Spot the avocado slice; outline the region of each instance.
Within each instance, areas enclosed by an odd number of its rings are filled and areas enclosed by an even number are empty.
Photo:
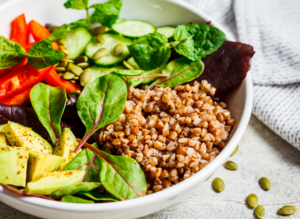
[[[54,155],[60,156],[65,158],[65,160],[62,164],[60,168],[60,170],[63,170],[66,165],[75,157],[77,153],[74,152],[74,151],[78,144],[76,138],[72,132],[69,128],[65,128],[62,133],[58,143],[57,144],[54,150]]]
[[[26,185],[27,163],[29,155],[29,151],[24,148],[18,147],[0,146],[0,183],[17,186],[25,187]]]
[[[4,144],[8,145],[8,142],[5,135],[4,129],[5,125],[0,125],[0,142],[4,143]]]
[[[28,151],[32,151],[37,153],[48,154],[52,154],[53,150],[52,146],[44,139],[30,128],[21,125],[10,121],[5,125],[4,129],[6,137],[10,145],[19,147],[23,147],[27,149]]]
[[[58,170],[61,165],[64,161],[65,159],[62,157],[57,156],[53,155],[42,154],[31,152],[29,152],[28,170],[27,173],[27,180],[28,182],[32,182],[36,181],[42,177],[45,172],[49,172]]]
[[[83,178],[85,174],[85,171],[79,170],[74,170],[70,171],[64,171],[52,172],[44,173],[42,177],[38,180],[34,182],[30,182],[28,183],[26,189],[23,191],[29,194],[44,195],[50,195],[57,190],[62,188],[66,186],[75,185],[79,184],[80,182]]]

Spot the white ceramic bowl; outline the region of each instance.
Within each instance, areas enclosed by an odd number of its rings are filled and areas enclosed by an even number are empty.
[[[227,103],[233,117],[237,123],[230,136],[230,139],[226,147],[213,162],[192,177],[170,188],[154,194],[131,200],[113,203],[106,203],[89,205],[83,204],[73,204],[50,201],[42,199],[18,197],[8,193],[0,188],[0,200],[5,203],[21,211],[43,218],[64,219],[68,218],[77,219],[106,218],[115,219],[120,218],[124,219],[131,218],[135,218],[150,214],[169,206],[179,201],[192,192],[195,186],[201,184],[211,176],[224,162],[228,158],[239,142],[248,124],[251,114],[253,98],[252,83],[251,77],[249,73],[244,82],[227,97]],[[123,5],[120,17],[128,19],[138,19],[148,21],[158,26],[184,24],[190,22],[199,22],[201,23],[212,20],[208,16],[185,2],[178,0],[123,0]],[[62,5],[67,0],[10,0],[0,6],[0,34],[9,37],[10,23],[17,15],[25,13],[27,21],[33,19],[43,24],[50,23],[58,25],[71,22],[85,17],[85,11],[67,10]],[[90,0],[90,4],[104,2],[103,0]],[[221,26],[212,21],[212,24],[222,30]],[[230,40],[227,34],[227,39]]]

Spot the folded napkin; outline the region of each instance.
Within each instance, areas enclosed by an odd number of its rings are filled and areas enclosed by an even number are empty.
[[[254,87],[254,102],[253,113],[266,125],[285,140],[300,150],[300,39],[299,41],[300,33],[300,5],[298,0],[291,0],[287,1],[277,0],[217,0],[185,0],[199,9],[210,15],[212,19],[221,24],[232,37],[239,41],[252,45],[256,52],[252,61],[252,67],[250,71],[253,79]]]

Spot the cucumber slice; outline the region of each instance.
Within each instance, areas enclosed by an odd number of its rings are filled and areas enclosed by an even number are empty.
[[[130,55],[130,53],[127,47],[127,45],[129,45],[133,42],[129,39],[127,39],[119,35],[110,33],[106,33],[102,35],[105,41],[103,44],[96,42],[95,38],[86,46],[86,50],[85,52],[86,56],[92,59],[93,55],[100,49],[102,48],[106,48],[108,50],[106,54],[102,57],[99,59],[94,61],[95,64],[101,67],[112,67],[117,65],[124,60]],[[119,56],[115,56],[114,50],[115,46],[120,43],[123,44],[124,48],[123,54]]]
[[[116,66],[111,68],[106,68],[95,66],[94,65],[88,68],[91,70],[91,77],[88,83],[89,83],[95,80],[96,78],[109,74],[118,69],[125,69],[125,67],[121,65],[120,66]]]
[[[162,35],[166,36],[169,42],[173,40],[173,35],[176,28],[177,27],[171,26],[161,26],[163,27],[158,27],[157,30],[157,32],[162,34]]]
[[[66,42],[65,47],[67,48],[70,53],[71,54],[66,57],[69,59],[74,60],[78,57],[83,53],[84,53],[86,46],[90,41],[92,38],[92,36],[88,30],[84,27],[79,27],[72,30],[67,34],[65,38]]]
[[[129,38],[134,39],[136,39],[144,35],[151,33],[155,33],[156,31],[156,27],[148,22],[136,20],[127,20],[125,21],[113,24],[112,26],[112,30],[117,33]]]

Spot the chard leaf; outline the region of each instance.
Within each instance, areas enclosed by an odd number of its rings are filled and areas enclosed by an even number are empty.
[[[74,203],[89,204],[94,204],[94,202],[89,200],[87,200],[73,196],[69,195],[65,196],[61,199],[61,202]]]
[[[64,88],[58,87],[52,87],[43,83],[39,83],[33,87],[30,93],[30,97],[31,103],[40,121],[48,132],[52,141],[53,145],[55,145],[57,140],[61,134],[61,118],[65,108],[67,100],[66,92]]]
[[[116,198],[112,195],[108,193],[99,193],[95,191],[86,191],[88,192],[82,191],[84,192],[79,192],[76,194],[80,195],[87,196],[87,197],[96,201],[116,201],[114,202],[120,201],[120,200]]]
[[[90,0],[69,0],[65,3],[64,4],[65,8],[70,9],[68,8],[80,10],[85,9],[88,7],[89,1]]]
[[[194,62],[184,57],[173,60],[161,71],[165,74],[167,74],[170,76],[167,78],[160,78],[155,81],[150,87],[151,88],[155,86],[164,87],[173,87],[177,85],[186,83],[200,76],[203,71],[204,67],[203,63],[200,59]]]
[[[95,10],[91,17],[91,22],[94,23],[99,23],[102,25],[110,27],[116,22],[119,16],[120,11],[122,6],[122,0],[111,0],[105,3],[93,4],[95,5],[90,6],[90,8],[94,8]]]
[[[175,40],[178,41],[178,45],[176,42],[174,47],[177,52],[191,60],[195,61],[208,55],[216,51],[222,45],[225,40],[225,34],[219,29],[207,24],[186,24],[184,25],[179,25],[175,30],[173,35]]]
[[[54,50],[50,41],[46,39],[41,41],[40,41],[32,46],[28,52],[28,63],[32,66],[37,69],[40,69],[48,67],[53,65],[56,64],[61,61],[64,57],[65,56],[63,52],[56,50]]]
[[[118,76],[113,74],[108,74],[110,75],[105,75],[96,79],[85,87],[83,91],[79,97],[77,103],[78,114],[86,128],[86,132],[84,138],[79,144],[75,151],[77,152],[90,137],[95,131],[104,126],[115,121],[119,118],[123,111],[125,104],[127,96],[127,91],[125,82]]]
[[[26,51],[17,43],[11,41],[2,36],[0,36],[0,70],[3,69],[5,69],[13,67],[19,64],[25,59],[26,55]]]
[[[66,186],[56,191],[50,195],[50,198],[54,199],[58,199],[62,197],[62,196],[71,195],[81,192],[88,192],[101,186],[101,183],[89,182],[85,182],[78,185],[74,185]]]
[[[168,43],[168,39],[163,35],[159,33],[154,33],[152,34],[148,34],[139,38],[140,39],[134,40],[132,44],[128,46],[129,51],[140,68],[144,70],[151,70],[159,67],[165,64],[168,60],[171,54],[171,50],[167,43]]]

